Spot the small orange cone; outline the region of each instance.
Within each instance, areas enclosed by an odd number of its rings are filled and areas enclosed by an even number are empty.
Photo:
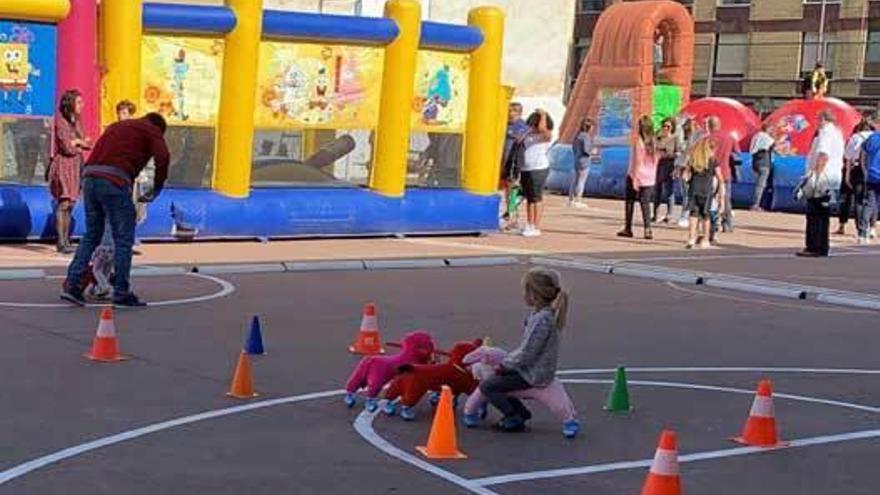
[[[734,441],[745,445],[772,448],[785,446],[789,444],[779,440],[775,416],[775,411],[772,396],[772,384],[770,380],[761,380],[758,385],[756,394],[749,415],[742,432],[741,436],[731,439]]]
[[[468,457],[458,450],[457,445],[452,393],[450,387],[443,385],[439,403],[436,410],[428,440],[427,445],[416,447],[425,457],[432,459],[463,459]]]
[[[364,307],[361,325],[355,341],[349,348],[350,352],[358,354],[370,355],[384,353],[381,343],[381,339],[377,316],[376,308],[374,304],[370,303]]]
[[[227,394],[228,396],[241,399],[250,399],[259,395],[254,391],[252,374],[249,357],[246,352],[242,351],[239,356],[229,392]]]
[[[128,358],[119,353],[118,340],[116,334],[112,308],[106,307],[101,310],[100,318],[95,337],[90,352],[83,355],[87,358],[94,361],[107,362],[118,362]]]
[[[679,471],[677,445],[675,432],[671,430],[664,430],[661,435],[657,449],[648,475],[640,495],[682,495]]]

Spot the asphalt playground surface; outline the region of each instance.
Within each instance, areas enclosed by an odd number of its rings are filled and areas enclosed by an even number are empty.
[[[457,340],[491,336],[497,345],[510,349],[519,341],[524,310],[519,282],[527,264],[488,267],[288,273],[150,276],[134,279],[139,295],[161,306],[115,312],[121,348],[132,359],[118,364],[96,364],[82,358],[94,334],[99,310],[55,306],[59,280],[0,281],[0,338],[0,494],[235,494],[240,493],[357,494],[609,494],[638,493],[663,427],[677,431],[685,494],[876,494],[880,483],[880,358],[880,312],[559,267],[572,296],[570,323],[564,334],[560,367],[584,428],[576,440],[564,440],[557,421],[536,404],[530,432],[510,435],[458,427],[458,441],[468,460],[414,463],[430,429],[432,408],[420,403],[416,422],[345,409],[339,392],[357,359],[346,351],[357,329],[363,303],[376,302],[384,339],[393,341],[412,329],[427,329],[444,349]],[[880,251],[856,250],[824,260],[801,260],[784,253],[645,253],[643,264],[735,274],[873,294],[880,292]],[[776,397],[776,412],[782,436],[795,446],[774,451],[739,451],[727,438],[739,433],[748,414],[755,385],[760,378],[772,378]],[[267,355],[252,359],[258,398],[242,402],[224,396],[252,314],[261,316]],[[627,365],[634,413],[614,416],[602,411],[614,366]]]

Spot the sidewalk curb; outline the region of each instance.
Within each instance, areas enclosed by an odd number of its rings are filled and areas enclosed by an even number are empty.
[[[366,269],[363,260],[341,260],[337,261],[316,261],[294,262],[283,262],[282,264],[286,272],[333,271],[362,271]]]

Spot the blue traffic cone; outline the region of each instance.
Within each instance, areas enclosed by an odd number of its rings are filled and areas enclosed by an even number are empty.
[[[244,350],[247,354],[256,355],[261,355],[265,354],[261,332],[261,325],[258,316],[253,316],[249,334],[245,344]]]

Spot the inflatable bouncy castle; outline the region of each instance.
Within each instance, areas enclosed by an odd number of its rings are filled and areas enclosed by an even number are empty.
[[[167,188],[148,209],[146,221],[138,227],[138,237],[166,239],[181,231],[200,238],[325,236],[496,231],[498,210],[497,181],[508,91],[501,86],[501,52],[505,14],[494,6],[471,9],[467,26],[424,21],[417,0],[388,0],[383,18],[319,14],[264,9],[262,0],[227,0],[223,6],[148,3],[138,0],[16,0],[0,2],[0,55],[10,62],[0,68],[0,240],[54,238],[52,203],[44,179],[51,155],[52,124],[61,92],[76,88],[83,94],[85,135],[93,141],[114,118],[114,105],[125,99],[137,104],[139,114],[158,111],[166,117],[172,161]],[[81,205],[74,210],[74,235],[81,234],[84,223]]]
[[[651,0],[636,2],[619,2],[606,9],[597,22],[590,51],[579,73],[561,126],[559,143],[551,149],[552,172],[548,182],[549,188],[558,189],[569,182],[573,165],[573,155],[570,145],[585,117],[592,117],[597,125],[597,144],[601,150],[601,162],[591,171],[587,185],[587,194],[619,197],[623,195],[625,174],[629,161],[629,147],[639,116],[648,115],[657,123],[664,118],[678,114],[681,106],[689,100],[693,72],[694,22],[686,8],[678,2],[667,0]]]
[[[573,176],[573,153],[570,145],[584,117],[592,117],[597,126],[596,143],[600,151],[600,157],[594,157],[586,188],[588,196],[623,197],[635,121],[642,115],[649,115],[656,122],[667,116],[692,119],[701,127],[709,116],[719,116],[722,131],[736,138],[741,151],[732,192],[734,205],[743,207],[751,204],[756,179],[748,152],[751,138],[761,125],[761,119],[750,109],[734,99],[710,97],[688,102],[692,72],[693,23],[687,11],[678,3],[669,1],[620,2],[605,10],[597,23],[591,49],[580,72],[563,121],[559,142],[551,148],[551,173],[547,184],[551,190],[566,193]],[[824,110],[832,113],[844,136],[848,138],[861,117],[858,111],[845,102],[830,96],[808,100],[798,99],[787,102],[764,121],[776,142],[769,194],[765,194],[762,206],[768,210],[801,212],[805,205],[793,199],[793,190],[805,172],[805,165],[820,113]]]

